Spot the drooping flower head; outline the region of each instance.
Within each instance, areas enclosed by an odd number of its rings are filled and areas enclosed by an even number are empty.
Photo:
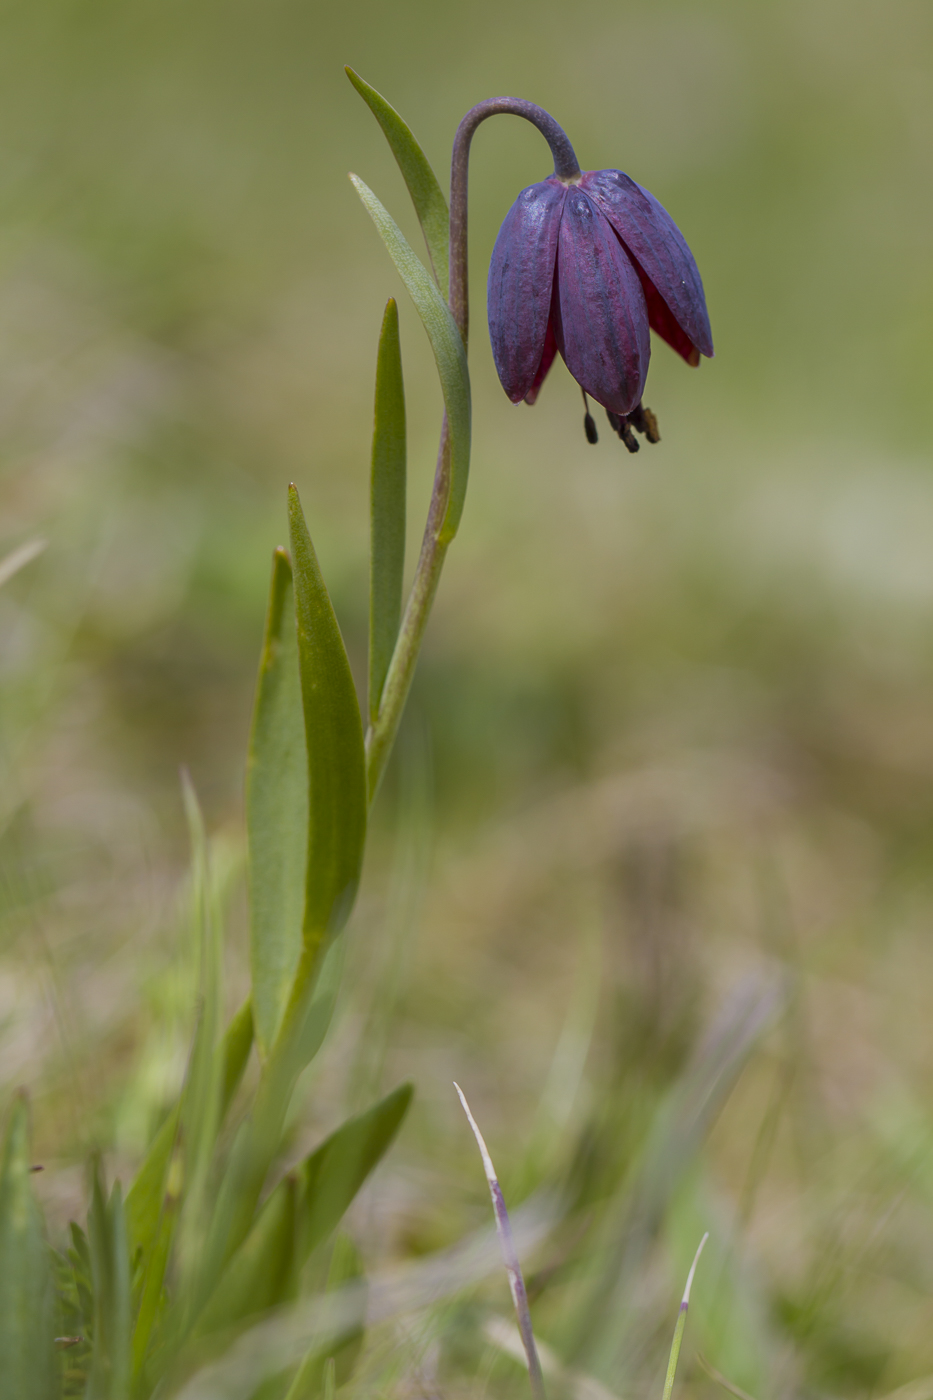
[[[641,404],[650,355],[650,327],[692,365],[714,353],[703,288],[697,266],[679,229],[655,197],[617,169],[579,174],[574,180],[553,176],[522,191],[506,217],[494,246],[488,282],[488,315],[493,354],[500,380],[511,401],[533,404],[558,351],[584,392],[605,408],[611,425],[631,450],[638,450],[631,427],[658,441],[655,417]],[[587,410],[585,424],[588,441],[596,441],[595,425]]]

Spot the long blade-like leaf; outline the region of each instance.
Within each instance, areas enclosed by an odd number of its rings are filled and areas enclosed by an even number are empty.
[[[414,1088],[405,1083],[369,1110],[345,1122],[293,1172],[283,1179],[264,1203],[238,1249],[232,1254],[194,1324],[193,1340],[225,1328],[252,1314],[284,1301],[312,1250],[334,1230],[361,1186],[392,1143],[410,1103]]]
[[[196,1321],[192,1336],[196,1338],[230,1327],[250,1315],[264,1311],[282,1301],[293,1275],[293,1261],[295,1237],[295,1211],[297,1188],[293,1177],[287,1176],[263,1206],[250,1233],[228,1264],[216,1289]]]
[[[307,769],[290,560],[283,548],[275,551],[268,610],[247,763],[246,804],[249,857],[250,919],[252,994],[257,1042],[263,1058],[267,1055],[278,1029],[300,956],[305,889],[308,814]]]
[[[133,1336],[133,1377],[141,1374],[162,1298],[164,1280],[178,1217],[179,1202],[177,1189],[169,1189],[169,1171],[173,1153],[178,1145],[178,1131],[181,1106],[180,1100],[161,1126],[126,1198],[125,1210],[130,1257],[141,1274],[139,1302]],[[222,1101],[221,1118],[225,1115],[242,1078],[253,1041],[253,1022],[251,1004],[248,999],[231,1020],[219,1050]]]
[[[448,280],[449,215],[447,204],[436,177],[421,148],[406,123],[383,97],[350,68],[346,67],[347,76],[372,111],[384,133],[405,180],[421,225],[435,277],[443,294],[447,296]]]
[[[54,1332],[54,1307],[48,1250],[44,1239],[41,1218],[30,1186],[29,1107],[23,1094],[15,1097],[7,1131],[0,1180],[0,1371],[3,1392],[22,1400],[48,1400],[57,1393],[56,1378],[57,1366],[52,1344]]]
[[[132,1311],[129,1261],[124,1208],[119,1182],[114,1186],[109,1200],[105,1199],[99,1173],[95,1170],[88,1226],[94,1293],[94,1316],[93,1361],[87,1389],[87,1400],[124,1400],[128,1394],[131,1370],[131,1329]]]
[[[219,1050],[221,1010],[221,961],[219,917],[213,890],[204,823],[194,789],[187,775],[183,775],[183,791],[192,847],[192,923],[198,951],[199,971],[199,1011],[181,1107],[180,1130],[184,1159],[184,1184],[178,1240],[180,1247],[179,1270],[186,1287],[198,1271],[201,1252],[212,1212],[213,1202],[209,1186],[209,1174],[222,1117],[224,1066]]]
[[[446,408],[451,444],[450,490],[441,535],[442,540],[450,540],[456,534],[463,508],[469,470],[471,429],[471,394],[465,347],[451,312],[430,275],[411,248],[398,226],[369,187],[354,174],[351,179],[364,205],[371,216],[415,305],[432,345]]]
[[[406,416],[396,301],[390,298],[386,307],[378,349],[371,473],[371,539],[368,709],[371,722],[376,718],[401,619],[406,527]]]
[[[542,1370],[534,1336],[525,1283],[503,1194],[485,1141],[462,1090],[454,1081],[455,1088],[478,1146],[491,1197],[496,1226],[529,1373],[530,1389],[535,1400],[546,1400]]]
[[[708,1232],[705,1232],[701,1240],[689,1272],[676,1323],[665,1381],[663,1400],[671,1400],[689,1305],[691,1289],[696,1269],[702,1252],[708,1238]]]
[[[365,842],[367,799],[363,734],[359,705],[344,645],[306,525],[296,488],[289,490],[289,520],[295,595],[299,666],[307,751],[308,833],[303,932],[305,975],[316,972],[325,943],[344,925],[356,896]]]
[[[392,1143],[410,1104],[413,1093],[413,1085],[406,1082],[370,1109],[346,1121],[300,1167],[303,1211],[298,1257],[301,1262],[336,1226],[368,1176]]]
[[[131,1258],[136,1259],[139,1252],[145,1257],[153,1246],[163,1201],[165,1180],[178,1132],[180,1102],[167,1116],[155,1136],[125,1201],[128,1239]],[[252,1043],[253,1031],[251,1004],[248,999],[231,1020],[221,1046],[223,1113],[227,1110],[244,1072]]]

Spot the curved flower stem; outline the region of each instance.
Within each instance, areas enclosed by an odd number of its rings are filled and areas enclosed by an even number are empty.
[[[370,803],[375,797],[396,736],[413,677],[420,648],[450,540],[443,530],[450,490],[450,445],[446,413],[443,422],[432,495],[418,563],[379,705],[379,711],[366,736],[367,778]],[[468,169],[472,135],[483,120],[497,114],[513,114],[532,122],[545,137],[553,154],[556,177],[567,184],[575,183],[582,175],[573,148],[562,128],[543,108],[522,99],[499,96],[475,105],[465,116],[458,127],[453,146],[451,172],[448,302],[466,349],[468,345],[469,315],[468,270]]]
[[[469,308],[467,255],[468,251],[467,222],[469,153],[473,135],[480,123],[492,115],[509,114],[520,116],[535,125],[547,141],[554,159],[555,176],[564,183],[571,184],[579,180],[581,171],[571,144],[562,128],[543,108],[522,99],[502,97],[489,99],[473,107],[460,122],[454,141],[451,176],[449,304],[466,346],[468,335]]]

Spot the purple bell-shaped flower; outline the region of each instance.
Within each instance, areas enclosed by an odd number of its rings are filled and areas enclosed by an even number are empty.
[[[494,358],[501,383],[512,401],[533,403],[558,351],[582,389],[605,408],[611,425],[631,450],[638,449],[631,427],[658,441],[656,420],[641,404],[650,355],[650,327],[692,365],[714,353],[702,282],[692,254],[674,221],[652,195],[619,170],[584,172],[572,181],[553,176],[522,191],[504,221],[492,255],[488,285],[488,319]],[[588,440],[596,441],[595,425],[587,410],[585,423]]]

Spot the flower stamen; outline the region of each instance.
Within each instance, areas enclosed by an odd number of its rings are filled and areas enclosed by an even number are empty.
[[[595,421],[589,410],[589,404],[588,397],[585,390],[580,389],[583,397],[585,411],[584,420],[584,429],[587,442],[592,445],[598,444],[598,433]]]

